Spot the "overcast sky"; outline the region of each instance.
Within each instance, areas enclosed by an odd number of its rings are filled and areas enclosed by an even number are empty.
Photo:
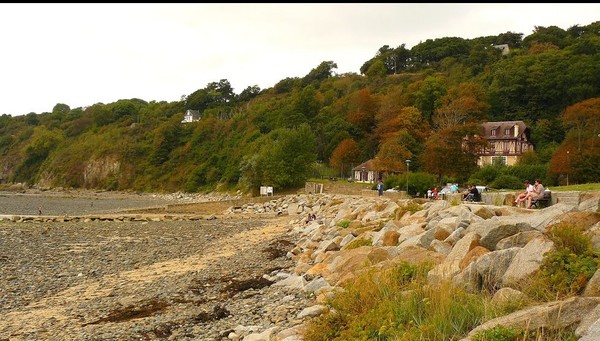
[[[257,85],[262,89],[271,87],[284,78],[304,76],[325,60],[337,63],[336,73],[355,72],[385,44],[393,48],[405,44],[408,49],[425,40],[447,37],[473,38],[509,32],[530,35],[536,26],[557,26],[565,30],[574,25],[584,26],[600,20],[600,4],[272,4],[114,4],[0,4],[0,114],[18,115],[48,112],[59,102],[74,108],[89,106],[99,102],[107,104],[122,99],[138,98],[147,101],[177,101],[212,82],[227,79],[238,94],[248,86]]]

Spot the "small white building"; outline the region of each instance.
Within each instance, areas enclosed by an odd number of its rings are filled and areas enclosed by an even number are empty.
[[[510,52],[510,50],[508,44],[501,44],[499,45],[493,45],[493,47],[501,50],[501,53],[504,57],[504,55],[508,55]]]
[[[353,180],[357,182],[361,182],[374,183],[378,177],[378,173],[374,166],[374,160],[369,160],[357,166],[352,169],[353,175]]]
[[[184,123],[188,123],[198,121],[200,120],[200,114],[199,110],[196,110],[188,109],[184,115],[184,119],[180,122]]]

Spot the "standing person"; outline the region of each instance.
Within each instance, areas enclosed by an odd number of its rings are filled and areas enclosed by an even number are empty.
[[[527,204],[526,208],[530,209],[532,204],[532,201],[543,197],[545,188],[544,187],[541,183],[539,179],[536,179],[534,183],[534,187],[533,191],[527,194],[525,199]]]
[[[437,187],[434,187],[433,192],[433,199],[438,199],[438,192]]]
[[[378,195],[381,196],[383,195],[383,191],[384,185],[381,179],[380,179],[377,184],[377,187]]]
[[[521,206],[521,203],[524,203],[526,199],[527,194],[533,192],[534,188],[534,186],[528,181],[530,180],[525,180],[525,191],[520,193],[515,200],[515,205],[517,206]]]
[[[451,193],[458,193],[458,185],[454,183],[453,183],[450,188],[451,189]]]
[[[432,191],[433,190],[429,189],[427,191],[427,198],[430,199],[432,198]]]

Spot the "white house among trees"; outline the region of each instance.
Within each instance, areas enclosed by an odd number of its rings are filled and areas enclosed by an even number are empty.
[[[200,120],[200,114],[199,110],[196,110],[188,109],[184,115],[184,119],[180,122],[184,123],[188,123],[193,122]]]

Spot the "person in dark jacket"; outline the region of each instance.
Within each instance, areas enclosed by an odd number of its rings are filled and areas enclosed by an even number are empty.
[[[383,195],[384,185],[384,184],[381,179],[380,179],[378,183],[377,182],[377,187],[378,195],[381,196]]]
[[[476,186],[472,185],[468,185],[468,190],[467,194],[465,198],[466,201],[476,202],[480,202],[481,200],[481,196]]]

